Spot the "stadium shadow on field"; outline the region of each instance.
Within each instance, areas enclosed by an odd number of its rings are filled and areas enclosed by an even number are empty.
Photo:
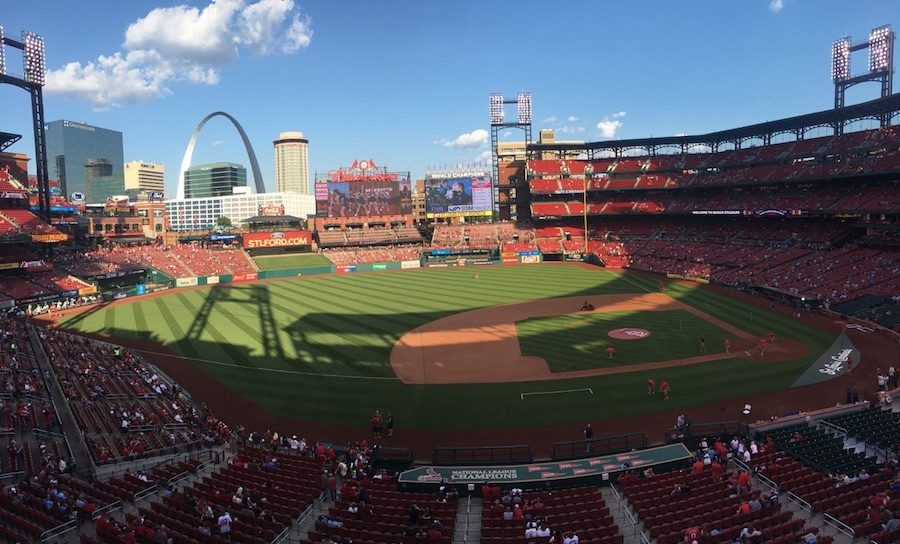
[[[453,314],[474,309],[398,312],[392,308],[380,308],[376,299],[357,305],[369,308],[367,313],[352,312],[338,302],[334,312],[322,311],[302,312],[313,307],[328,307],[330,301],[325,298],[314,300],[304,309],[302,301],[288,299],[272,294],[270,287],[278,284],[219,285],[206,291],[205,297],[187,297],[188,291],[175,291],[162,297],[146,300],[158,307],[162,320],[152,326],[170,329],[169,335],[118,327],[111,321],[97,333],[113,338],[134,339],[162,344],[185,357],[213,364],[263,368],[287,368],[317,373],[393,376],[390,363],[391,348],[403,335],[425,324]],[[640,278],[607,277],[594,287],[559,293],[552,297],[585,297],[614,293],[630,292],[638,296],[656,287],[654,282]],[[190,323],[180,323],[167,311],[170,304],[188,308],[192,316]],[[96,307],[72,318],[65,326],[72,327],[103,307]],[[555,342],[553,330],[534,338],[538,342]],[[469,287],[470,276],[465,276],[466,282],[460,283],[460,294]],[[577,302],[573,304],[572,313],[579,311]],[[127,304],[116,309],[127,310]]]

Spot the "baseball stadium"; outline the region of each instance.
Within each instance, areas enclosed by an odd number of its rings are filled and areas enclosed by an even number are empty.
[[[846,106],[842,94],[853,78],[892,79],[893,30],[878,28],[864,45],[886,56],[861,77],[840,73],[844,42],[834,44],[835,108],[703,134],[577,143],[532,138],[531,93],[488,97],[493,163],[484,169],[436,169],[421,180],[368,159],[315,176],[315,214],[298,218],[269,203],[240,225],[175,230],[166,203],[112,199],[95,207],[66,196],[43,166],[29,178],[27,157],[0,152],[0,276],[2,405],[0,539],[5,542],[348,543],[703,543],[900,542],[900,483],[896,364],[900,355],[900,93]],[[521,149],[507,149],[496,140],[506,129],[523,133]],[[12,82],[39,97],[41,82]],[[4,38],[3,45],[31,50],[36,45]],[[21,137],[3,132],[0,151]]]

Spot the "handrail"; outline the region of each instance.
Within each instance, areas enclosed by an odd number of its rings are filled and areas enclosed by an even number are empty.
[[[314,503],[310,503],[304,511],[298,516],[297,520],[299,524],[302,524],[306,519],[313,511]]]
[[[113,458],[108,462],[97,465],[100,467],[112,464],[117,465],[121,463],[135,463],[142,459],[151,459],[167,455],[179,455],[191,452],[197,446],[201,447],[205,440],[199,439],[193,441],[146,451],[136,458],[132,458],[127,456],[121,456]]]
[[[576,459],[636,450],[646,448],[648,444],[648,437],[643,433],[630,433],[618,435],[594,438],[590,440],[579,440],[554,443],[551,448],[551,459],[555,461]]]
[[[855,539],[856,535],[854,529],[850,526],[842,522],[838,519],[831,515],[827,513],[824,516],[824,522],[829,524],[837,530],[847,535],[853,539]]]
[[[787,494],[788,499],[796,503],[805,510],[807,510],[811,520],[814,514],[814,510],[811,504],[802,498],[790,491]]]
[[[11,472],[0,474],[0,480],[11,479],[16,479],[25,474],[25,472],[23,471],[14,471],[16,472]]]
[[[630,508],[625,508],[623,509],[628,519],[632,526],[632,527],[636,527],[637,523],[637,521],[633,514],[631,513]]]
[[[133,494],[132,502],[136,502],[156,493],[158,490],[158,485],[153,485]]]
[[[167,457],[163,459],[156,458],[156,459],[151,458],[142,464],[138,462],[145,459],[143,457],[135,460],[133,465],[126,468],[104,472],[102,476],[105,479],[115,477],[119,477],[129,472],[145,470],[151,470],[161,466],[172,465],[178,462],[193,459],[199,460],[205,456],[212,462],[215,450],[211,448],[191,451],[185,451],[174,453],[171,457]],[[100,466],[105,467],[119,463],[109,463]]]
[[[286,541],[288,539],[288,535],[291,528],[290,526],[287,526],[277,535],[272,539],[271,544],[279,544]]]
[[[618,490],[615,485],[609,485],[610,488],[613,492],[616,497],[618,502],[622,503],[622,496],[620,492]]]
[[[837,425],[824,420],[817,420],[816,423],[820,426],[824,427],[837,433],[842,434],[846,437],[848,432],[846,429]]]
[[[122,508],[122,503],[120,499],[109,504],[95,510],[92,514],[91,519],[95,520],[105,513],[120,509]]]
[[[39,541],[44,542],[75,529],[77,529],[77,524],[76,520],[72,520],[56,526],[41,533]]]
[[[755,476],[758,480],[762,482],[775,491],[780,493],[780,486],[775,482],[769,478],[761,474],[757,473]]]
[[[530,445],[524,444],[516,445],[484,446],[470,447],[466,446],[452,447],[440,447],[434,448],[432,456],[432,464],[440,466],[463,465],[469,464],[486,465],[521,463],[530,463],[534,460]],[[488,454],[481,457],[477,454]]]

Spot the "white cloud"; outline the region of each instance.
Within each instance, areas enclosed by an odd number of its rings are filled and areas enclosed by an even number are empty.
[[[770,10],[776,13],[780,12],[784,7],[784,0],[771,0],[769,4],[769,10]]]
[[[443,141],[442,146],[450,148],[474,148],[481,147],[487,144],[489,134],[485,129],[476,129],[471,132],[462,134],[453,140],[447,141]]]
[[[554,124],[557,122],[557,118],[555,116],[551,116],[542,120],[542,123],[547,124]]]
[[[49,93],[65,94],[74,98],[89,101],[98,109],[106,109],[113,106],[145,100],[166,95],[170,93],[166,83],[175,77],[175,72],[169,63],[159,58],[158,53],[148,52],[131,52],[127,54],[117,53],[111,56],[101,56],[95,61],[88,62],[83,65],[78,62],[68,63],[60,69],[48,73],[45,89]]]
[[[211,0],[203,9],[184,5],[154,9],[128,26],[125,32],[124,51],[98,56],[97,60],[68,63],[62,69],[48,71],[46,91],[90,102],[99,110],[172,94],[169,84],[180,81],[196,84],[217,85],[221,79],[219,68],[238,60],[242,48],[261,55],[277,52],[288,54],[307,47],[312,39],[311,20],[300,13],[293,0]]]
[[[235,17],[242,7],[243,0],[214,0],[202,9],[185,5],[152,9],[148,14],[129,25],[125,33],[124,48],[131,50],[156,50],[166,57],[204,64],[223,65],[236,59],[238,54],[233,31],[231,31]]]
[[[255,4],[249,5],[242,11],[238,26],[240,30],[238,37],[238,42],[245,45],[258,54],[269,54],[274,46],[284,53],[291,53],[308,46],[311,40],[310,18],[295,13],[293,0],[260,0]],[[291,19],[291,24],[285,28],[284,22]]]
[[[613,138],[617,130],[622,126],[622,122],[618,120],[614,120],[604,119],[597,123],[597,127],[600,131],[601,135],[606,138]]]
[[[571,116],[567,117],[567,121],[570,122],[577,122],[579,118],[578,117],[573,115],[574,116]]]
[[[605,138],[611,138],[615,137],[615,134],[618,129],[624,125],[620,119],[626,115],[626,111],[621,111],[610,114],[597,123],[596,128],[600,130],[600,135]]]
[[[565,125],[555,130],[558,132],[564,134],[573,134],[578,133],[585,132],[585,128],[581,126],[575,126]]]
[[[492,152],[489,150],[485,150],[480,153],[475,157],[473,161],[475,164],[490,163],[492,158]]]
[[[224,142],[223,140],[216,140],[210,144],[212,148],[213,147],[217,147],[221,146]]]

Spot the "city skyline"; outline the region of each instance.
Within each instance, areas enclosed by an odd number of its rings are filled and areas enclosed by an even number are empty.
[[[422,178],[429,166],[475,163],[488,157],[488,94],[532,91],[534,98],[534,134],[543,128],[555,128],[558,139],[593,140],[704,133],[831,108],[830,55],[832,41],[847,35],[861,42],[876,25],[897,24],[895,3],[875,0],[849,10],[838,1],[762,0],[731,5],[701,1],[684,6],[647,2],[625,6],[575,2],[560,6],[498,2],[479,4],[400,2],[388,4],[358,2],[302,3],[289,0],[201,0],[175,5],[147,2],[113,3],[98,0],[63,4],[51,12],[31,3],[16,3],[5,10],[0,23],[11,37],[26,29],[45,37],[49,80],[45,92],[45,119],[67,119],[124,133],[126,161],[143,160],[165,164],[167,197],[174,196],[182,152],[196,123],[212,111],[228,111],[243,124],[256,150],[268,191],[275,190],[275,162],[271,143],[282,131],[301,131],[313,142],[309,156],[310,176],[366,158]],[[241,142],[227,122],[214,119],[199,139],[193,163],[248,162]],[[24,135],[9,151],[34,155],[27,94],[2,85],[0,99],[4,105],[0,130]],[[864,85],[848,93],[848,104],[876,98],[878,89]],[[21,71],[16,55],[6,50],[10,73]],[[865,58],[852,57],[855,72],[865,65]]]

